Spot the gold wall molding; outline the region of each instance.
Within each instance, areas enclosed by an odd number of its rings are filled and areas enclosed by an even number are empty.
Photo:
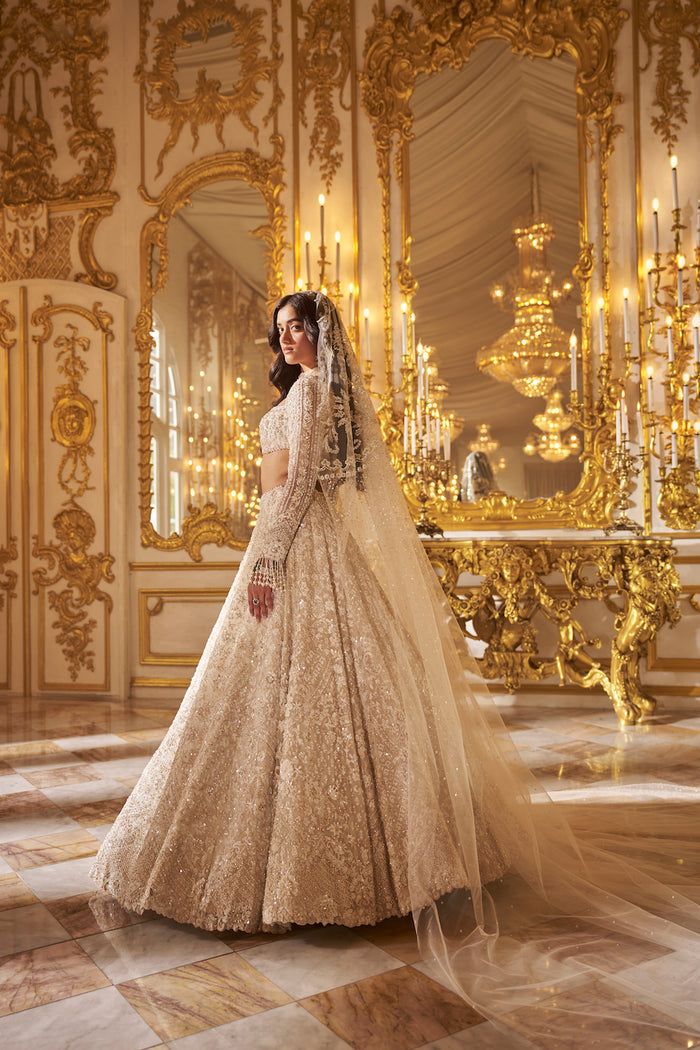
[[[694,0],[684,3],[670,3],[666,0],[641,0],[638,8],[639,30],[647,48],[648,56],[642,72],[650,68],[656,51],[654,114],[651,119],[652,128],[672,153],[682,128],[687,122],[687,105],[691,96],[690,88],[686,84],[685,71],[692,77],[700,73],[700,3]],[[690,70],[684,68],[682,50],[684,41],[689,46],[692,56]]]
[[[73,689],[108,690],[110,669],[109,620],[113,605],[111,596],[101,585],[114,582],[113,557],[109,552],[109,457],[108,453],[109,407],[107,392],[107,344],[113,337],[112,318],[97,301],[91,309],[75,304],[57,304],[46,294],[43,305],[33,311],[30,322],[39,330],[33,337],[37,350],[38,533],[33,534],[32,557],[48,563],[31,571],[35,595],[46,590],[48,608],[56,615],[50,625],[55,631],[56,644],[61,648]],[[62,450],[55,481],[67,496],[52,518],[53,540],[43,540],[44,508],[47,494],[43,428],[46,422],[44,410],[45,355],[48,348],[54,352],[56,372],[66,379],[54,388],[49,423],[52,439]],[[103,532],[106,552],[89,553],[99,531],[92,515],[76,501],[95,488],[91,462],[96,453],[92,443],[97,433],[98,407],[102,425],[103,457],[99,479],[104,510]],[[102,683],[77,682],[82,672],[95,672],[94,638],[98,622],[89,612],[96,601],[104,606],[104,634],[105,672]],[[44,603],[39,604],[39,688],[44,689],[67,689],[67,684],[47,681],[44,668],[46,657]],[[96,383],[101,397],[92,399],[83,388],[92,355],[93,333],[98,337],[98,372]],[[68,315],[63,333],[56,334],[54,325],[59,315]],[[91,335],[78,334],[87,328]]]
[[[272,135],[277,136],[277,115],[283,96],[279,83],[279,71],[282,60],[279,38],[279,0],[272,0],[269,7],[270,29],[269,40],[264,30],[269,9],[234,3],[230,0],[179,0],[176,13],[169,18],[156,19],[150,66],[148,53],[153,0],[139,0],[140,54],[135,76],[141,85],[143,109],[153,120],[167,123],[169,130],[156,160],[156,177],[162,175],[166,158],[178,142],[185,126],[189,126],[193,153],[199,144],[199,129],[207,125],[213,125],[216,136],[224,150],[224,124],[231,115],[252,135],[255,145],[259,144],[260,128],[251,115],[262,99],[264,84],[272,84],[271,104],[260,120],[265,128],[272,122]],[[189,97],[181,97],[177,76],[177,52],[192,45],[187,38],[198,32],[204,42],[208,41],[213,30],[223,26],[231,31],[233,44],[231,62],[236,65],[237,73],[231,92],[221,92],[221,80],[207,75],[206,64],[199,69],[194,93]],[[142,128],[142,193],[149,198],[145,186],[145,133]]]
[[[10,280],[40,277],[63,279],[70,275],[70,251],[66,251],[66,240],[72,241],[75,221],[59,215],[64,210],[81,211],[79,252],[86,272],[76,278],[107,288],[114,288],[117,278],[96,265],[92,247],[93,232],[99,219],[110,213],[118,197],[110,188],[117,168],[113,129],[101,126],[98,102],[105,73],[102,63],[108,54],[108,36],[102,20],[109,10],[109,0],[81,0],[81,4],[60,4],[43,11],[39,4],[18,2],[4,10],[0,30],[0,93],[3,99],[0,121],[5,133],[4,148],[0,150],[0,206],[3,212],[3,244],[0,253],[0,279]],[[50,94],[61,99],[60,108],[49,113],[45,91],[51,80]],[[66,157],[73,161],[73,172],[60,178]]]
[[[576,62],[576,88],[579,137],[581,240],[575,275],[581,284],[584,397],[587,407],[592,405],[593,387],[590,342],[590,284],[597,261],[602,293],[610,306],[609,162],[619,128],[614,113],[621,99],[614,86],[615,47],[621,26],[628,16],[615,0],[582,0],[554,5],[534,5],[526,0],[489,0],[465,3],[455,0],[436,5],[428,0],[414,0],[412,9],[396,6],[387,15],[382,5],[374,8],[375,18],[366,35],[361,83],[363,105],[372,125],[382,197],[384,344],[387,394],[383,420],[386,434],[397,431],[389,419],[395,394],[393,344],[393,280],[396,267],[397,289],[409,304],[418,286],[411,267],[411,230],[408,172],[408,145],[413,136],[412,96],[418,76],[435,74],[444,68],[461,68],[479,41],[492,38],[504,39],[515,53],[543,60],[568,53]],[[581,480],[574,491],[547,499],[520,500],[503,495],[458,507],[436,507],[435,519],[443,529],[473,529],[539,527],[598,527],[608,522],[616,495],[603,463],[603,452],[609,443],[612,420],[608,419],[595,434],[586,430]],[[589,228],[588,165],[596,161],[601,246],[595,261]],[[401,198],[401,251],[394,261],[392,247],[392,179],[396,180]],[[406,491],[415,512],[418,500]]]
[[[3,501],[5,516],[4,535],[0,540],[0,614],[4,616],[5,632],[4,676],[0,681],[0,689],[9,689],[12,676],[12,663],[13,649],[12,642],[13,612],[16,604],[11,600],[17,598],[18,571],[10,566],[19,559],[19,552],[13,519],[10,469],[11,457],[11,437],[13,425],[10,368],[11,354],[17,343],[17,338],[9,334],[17,328],[17,320],[9,308],[9,301],[3,298],[0,302],[0,349],[2,356],[2,365],[0,369],[0,409],[2,413],[4,442],[0,452],[2,458],[0,480],[4,490]]]
[[[305,29],[297,50],[297,77],[298,111],[303,126],[309,128],[308,105],[313,109],[310,132],[308,159],[309,166],[317,161],[326,192],[330,192],[332,182],[343,161],[341,145],[341,125],[335,111],[335,97],[341,109],[349,112],[352,107],[350,92],[353,28],[349,0],[311,0],[306,10],[301,3],[298,8],[298,17]]]
[[[655,700],[640,684],[639,663],[664,622],[673,625],[681,618],[678,603],[680,587],[671,544],[655,540],[637,539],[624,541],[578,542],[433,541],[426,544],[426,553],[436,569],[456,616],[468,637],[487,644],[480,668],[487,679],[502,679],[507,690],[514,691],[524,682],[557,676],[561,686],[603,687],[622,724],[636,723],[655,710]],[[577,606],[582,601],[602,602],[614,616],[615,635],[611,642],[609,671],[588,650],[601,648],[601,639],[590,636],[578,619]],[[538,652],[537,619],[554,627],[559,638],[553,655]],[[479,588],[458,594],[457,583],[463,572],[481,578]],[[554,574],[561,576],[567,593],[563,598],[549,580]]]
[[[140,665],[171,666],[196,666],[201,654],[193,653],[153,651],[150,630],[153,618],[161,615],[167,603],[193,604],[197,605],[210,604],[218,599],[224,600],[230,588],[213,588],[142,588],[138,589],[139,659]]]
[[[216,181],[239,179],[260,192],[268,211],[268,222],[253,231],[264,242],[266,252],[268,304],[273,302],[284,293],[283,259],[285,250],[290,247],[285,238],[287,219],[280,199],[284,188],[283,139],[272,135],[273,155],[269,160],[253,150],[226,152],[201,158],[176,175],[157,200],[158,211],[143,227],[141,237],[141,303],[134,329],[139,360],[139,491],[142,545],[168,551],[185,550],[195,562],[202,561],[202,546],[212,543],[240,550],[246,549],[247,541],[235,536],[227,522],[227,513],[209,502],[192,510],[184,519],[181,532],[164,537],[156,531],[151,521],[151,502],[152,484],[150,454],[151,431],[150,357],[152,348],[153,304],[155,294],[166,286],[168,274],[168,226],[174,215],[186,205],[192,193]]]

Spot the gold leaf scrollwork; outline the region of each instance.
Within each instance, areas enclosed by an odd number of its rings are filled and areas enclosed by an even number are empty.
[[[102,582],[113,582],[115,578],[111,568],[115,559],[107,553],[89,554],[88,549],[94,541],[96,533],[95,523],[87,512],[76,505],[71,505],[56,514],[52,522],[57,544],[39,545],[38,536],[33,536],[32,557],[49,561],[48,567],[33,570],[32,575],[35,585],[33,593],[38,594],[40,588],[51,588],[58,584],[65,584],[62,588],[47,591],[49,607],[58,615],[51,625],[57,630],[57,639],[66,659],[71,679],[75,681],[82,670],[94,671],[94,650],[90,648],[97,621],[88,615],[88,610],[94,601],[101,601],[108,612],[112,609],[112,597],[99,587]]]
[[[517,689],[524,680],[537,681],[556,675],[561,684],[574,684],[584,688],[601,687],[607,693],[622,724],[635,723],[654,710],[655,702],[639,682],[639,661],[663,624],[675,625],[680,616],[678,601],[680,586],[671,545],[662,541],[635,540],[623,543],[506,543],[497,541],[431,542],[425,546],[459,622],[471,637],[487,644],[480,666],[486,678],[503,680],[507,690]],[[587,650],[602,648],[600,639],[589,635],[575,614],[580,601],[602,601],[615,615],[615,636],[611,646],[609,671]],[[555,626],[559,640],[552,656],[538,652],[537,616]],[[457,591],[459,576],[465,572],[482,579],[467,595]],[[564,585],[549,582],[554,573],[562,576]]]
[[[12,562],[18,559],[17,537],[13,535],[8,535],[6,545],[0,545],[0,610],[5,609],[5,597],[10,598],[16,596],[18,576],[17,572],[6,567]],[[9,333],[17,327],[17,320],[9,310],[8,299],[0,300],[0,345],[6,353],[5,362],[6,366],[5,381],[9,381],[9,354],[17,342]],[[7,527],[11,532],[11,508],[9,499],[6,499]],[[6,450],[6,456],[9,452],[9,434],[5,430]]]
[[[229,114],[237,117],[258,143],[259,129],[252,119],[252,111],[262,98],[261,84],[275,81],[279,57],[274,50],[270,56],[264,31],[266,10],[224,0],[195,0],[191,4],[179,3],[177,13],[168,20],[157,19],[152,68],[146,69],[144,21],[148,19],[151,4],[141,4],[142,58],[136,73],[145,90],[147,112],[153,119],[168,122],[170,129],[157,160],[157,174],[162,175],[165,159],[177,143],[184,127],[189,124],[193,152],[199,141],[199,127],[213,124],[218,141],[224,148],[223,125]],[[191,40],[196,34],[206,44],[214,28],[227,27],[231,33],[231,63],[237,68],[232,90],[223,93],[220,79],[208,78],[206,67],[198,69],[195,89],[191,97],[181,97],[177,64],[178,52],[191,47]],[[264,124],[268,123],[279,99],[273,98],[272,106],[263,119]]]
[[[18,559],[17,537],[10,535],[7,546],[0,546],[0,611],[5,608],[5,594],[9,598],[16,596],[18,576],[17,572],[6,567],[9,563]]]
[[[675,3],[664,0],[643,0],[639,5],[639,25],[640,33],[648,49],[649,56],[645,69],[651,64],[654,48],[658,50],[654,107],[657,111],[651,118],[652,128],[671,151],[677,142],[681,129],[687,122],[687,107],[691,94],[684,80],[685,69],[682,52],[683,42],[687,43],[691,51],[690,75],[695,77],[700,71],[700,6],[697,2]]]
[[[322,178],[327,193],[344,157],[340,148],[341,128],[334,106],[334,97],[337,92],[340,107],[348,112],[351,107],[350,100],[345,101],[344,94],[350,82],[352,25],[349,0],[312,0],[307,9],[299,5],[299,16],[305,27],[305,34],[298,50],[298,99],[300,116],[304,126],[308,128],[307,105],[309,98],[313,100],[313,120],[311,128],[308,161],[310,166],[317,157]]]
[[[88,458],[94,456],[94,449],[90,443],[95,430],[96,418],[94,402],[78,388],[87,371],[87,364],[83,356],[90,350],[90,340],[84,336],[79,336],[77,326],[68,323],[68,335],[58,336],[53,344],[57,352],[57,370],[68,378],[68,382],[57,387],[54,392],[50,421],[53,438],[65,449],[58,470],[58,480],[61,487],[71,498],[79,498],[88,490],[95,487],[89,484],[90,473]]]

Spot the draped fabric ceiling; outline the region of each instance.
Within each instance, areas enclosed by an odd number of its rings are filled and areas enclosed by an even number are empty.
[[[541,209],[554,226],[555,238],[550,244],[549,259],[557,283],[570,274],[578,254],[579,187],[574,62],[566,56],[549,60],[532,60],[513,54],[505,41],[481,41],[461,70],[448,69],[419,79],[413,98],[415,140],[410,144],[410,191],[413,270],[420,284],[415,300],[417,338],[435,346],[440,375],[450,384],[449,407],[466,419],[463,443],[474,436],[477,422],[488,421],[501,444],[521,446],[531,427],[531,418],[545,406],[542,399],[524,398],[508,386],[477,371],[474,357],[481,346],[490,343],[512,325],[512,311],[498,309],[489,296],[490,285],[504,280],[517,264],[517,251],[512,239],[512,226],[530,217],[532,167],[538,171]],[[555,320],[565,331],[576,326],[576,303],[571,301],[556,310]]]

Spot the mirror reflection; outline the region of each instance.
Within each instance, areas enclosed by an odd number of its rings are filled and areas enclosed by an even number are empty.
[[[574,62],[566,56],[534,61],[512,53],[506,41],[482,41],[460,70],[447,69],[418,79],[412,101],[415,137],[409,147],[411,267],[419,286],[413,302],[416,341],[422,344],[425,376],[441,416],[451,419],[448,441],[440,435],[454,475],[459,479],[460,500],[471,502],[496,489],[520,498],[546,497],[574,488],[580,476],[580,438],[565,410],[569,392],[571,331],[579,332],[578,284],[571,274],[579,255],[579,169]]]
[[[230,528],[236,538],[248,538],[257,514],[259,495],[258,421],[269,406],[272,391],[267,378],[271,357],[267,339],[268,324],[265,244],[257,232],[269,221],[265,203],[258,191],[235,179],[208,185],[192,194],[190,203],[177,212],[168,229],[168,274],[166,286],[154,297],[152,318],[151,389],[151,419],[152,523],[161,536],[180,531],[189,506],[201,508],[207,501],[228,512]]]

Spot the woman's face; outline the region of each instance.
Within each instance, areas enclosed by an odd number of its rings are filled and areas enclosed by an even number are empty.
[[[302,321],[293,305],[287,304],[279,310],[277,317],[277,325],[280,341],[280,346],[287,364],[298,364],[303,368],[312,368],[316,366],[316,349],[307,334]]]

